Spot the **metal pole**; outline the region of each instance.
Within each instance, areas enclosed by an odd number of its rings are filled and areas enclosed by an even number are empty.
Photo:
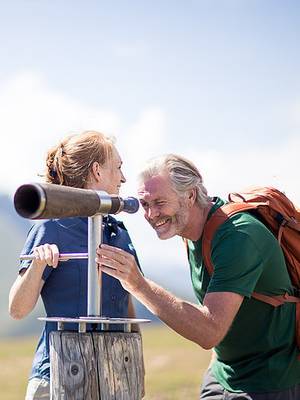
[[[60,253],[59,256],[59,261],[67,261],[71,259],[88,259],[88,253]],[[32,254],[27,255],[23,254],[18,258],[21,260],[34,260],[35,258],[36,257]]]
[[[88,279],[87,302],[87,315],[92,317],[101,316],[102,312],[102,300],[101,296],[102,290],[102,283],[101,270],[98,271],[97,265],[95,261],[97,247],[101,244],[102,240],[102,220],[103,218],[101,214],[98,214],[88,218]]]

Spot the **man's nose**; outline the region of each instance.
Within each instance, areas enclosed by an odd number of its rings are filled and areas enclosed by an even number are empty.
[[[149,207],[147,211],[147,215],[148,219],[153,219],[159,215],[159,213],[156,207]]]

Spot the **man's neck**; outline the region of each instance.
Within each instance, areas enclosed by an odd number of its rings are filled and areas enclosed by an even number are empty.
[[[197,241],[201,236],[210,210],[214,203],[210,202],[209,202],[207,206],[205,208],[201,208],[197,205],[194,205],[190,212],[189,221],[181,235],[183,238],[188,239],[193,241]]]

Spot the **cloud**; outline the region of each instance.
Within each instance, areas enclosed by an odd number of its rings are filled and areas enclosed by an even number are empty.
[[[0,189],[12,193],[18,185],[29,181],[38,180],[37,175],[43,172],[45,156],[48,149],[69,133],[78,132],[89,129],[98,130],[117,137],[117,146],[120,150],[129,179],[125,190],[133,190],[135,173],[144,160],[156,154],[165,143],[166,123],[166,117],[163,111],[154,107],[143,110],[132,124],[121,128],[121,118],[112,110],[91,107],[50,88],[41,76],[31,73],[22,73],[1,84],[0,107],[1,112],[0,129],[2,133],[2,145],[3,151],[1,159],[0,182]],[[8,168],[10,172],[10,179],[6,178]],[[118,134],[124,132],[123,136]]]
[[[167,148],[167,117],[163,110],[155,107],[150,107],[149,109],[143,110],[134,123],[125,130],[125,135],[121,137],[120,141],[118,137],[117,145],[120,149],[124,162],[124,169],[131,173],[127,175],[130,177],[126,185],[126,190],[132,192],[136,191],[136,177],[138,172],[146,160],[162,152],[162,149]]]
[[[136,189],[134,179],[140,164],[145,160],[160,151],[161,147],[166,146],[166,117],[161,109],[153,107],[142,111],[133,124],[120,130],[120,118],[114,111],[94,108],[84,104],[50,88],[42,77],[32,73],[22,73],[1,84],[0,105],[1,112],[0,129],[2,136],[2,152],[0,174],[0,190],[13,194],[18,186],[26,182],[39,181],[38,174],[43,172],[45,156],[48,149],[69,133],[90,129],[99,130],[117,137],[117,145],[124,160],[128,181],[124,189],[131,196]],[[146,227],[141,214],[128,218],[134,225],[134,236],[142,240],[135,240],[143,250],[142,260],[143,264],[151,264],[152,246],[152,240],[156,240],[154,234],[150,228]],[[117,135],[120,131],[125,132],[121,137]]]
[[[0,190],[12,193],[22,183],[38,180],[37,173],[42,172],[46,150],[68,133],[89,129],[96,129],[116,136],[119,150],[124,162],[124,171],[128,180],[123,191],[126,195],[136,195],[136,176],[142,164],[149,158],[170,151],[173,141],[178,141],[182,154],[193,161],[200,169],[210,194],[225,197],[227,193],[255,184],[272,185],[284,190],[290,198],[300,204],[298,153],[300,146],[300,135],[287,135],[285,144],[278,146],[274,142],[271,147],[258,148],[253,139],[253,146],[225,152],[202,148],[198,151],[193,144],[193,138],[176,138],[173,131],[171,137],[168,127],[168,116],[161,108],[153,107],[142,110],[133,123],[127,126],[122,123],[122,118],[112,110],[108,110],[91,107],[50,88],[42,77],[35,74],[22,73],[1,85],[0,104],[1,115],[0,128],[2,135],[2,149],[0,175]],[[125,221],[147,275],[151,275],[155,271],[170,271],[171,266],[180,265],[184,268],[188,268],[183,244],[179,238],[165,241],[160,241],[150,226],[145,222],[141,211],[134,215],[119,215]]]
[[[288,116],[292,127],[295,127],[298,131],[299,133],[300,121],[300,99],[297,99],[291,106],[288,113]]]
[[[193,148],[186,149],[185,155],[192,160],[198,167],[203,176],[204,181],[207,188],[212,195],[219,195],[226,196],[227,192],[240,190],[246,187],[254,185],[263,185],[274,186],[283,191],[294,201],[300,204],[300,196],[298,155],[300,147],[300,139],[299,135],[287,136],[285,143],[276,146],[273,142],[271,147],[258,148],[253,142],[253,146],[240,151],[230,151],[224,152],[210,151],[203,151],[199,152]]]
[[[1,85],[0,104],[1,113],[0,128],[2,135],[2,149],[6,149],[2,153],[0,175],[0,190],[13,192],[18,185],[30,181],[37,180],[37,174],[43,172],[43,168],[46,151],[67,134],[88,129],[95,129],[102,130],[108,134],[113,134],[119,130],[120,123],[117,114],[110,110],[99,109],[87,106],[57,91],[50,89],[41,76],[30,73],[22,73]],[[9,180],[7,175],[9,169]]]
[[[129,42],[116,42],[112,44],[110,48],[112,53],[113,54],[117,57],[125,59],[140,58],[141,58],[146,55],[148,50],[149,50],[145,40],[141,40],[137,39],[136,40]]]

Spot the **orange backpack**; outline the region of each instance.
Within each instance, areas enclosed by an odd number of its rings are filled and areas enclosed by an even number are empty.
[[[255,214],[259,217],[272,232],[278,240],[284,254],[288,271],[295,290],[294,296],[287,294],[276,296],[267,296],[253,291],[252,297],[276,307],[288,302],[292,302],[296,303],[296,340],[298,348],[300,349],[300,211],[283,193],[276,189],[271,187],[254,187],[245,191],[237,193],[230,193],[228,197],[229,202],[217,209],[205,225],[202,236],[202,254],[205,266],[211,276],[214,268],[211,259],[211,242],[218,227],[233,215],[240,212],[255,210]]]

